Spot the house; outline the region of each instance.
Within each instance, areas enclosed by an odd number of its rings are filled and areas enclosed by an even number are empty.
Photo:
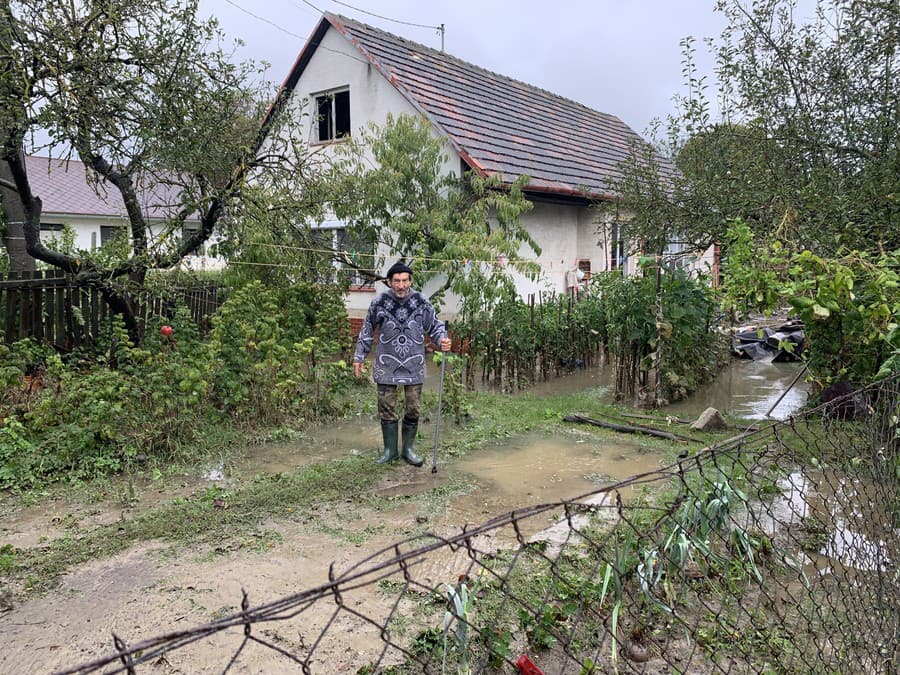
[[[419,114],[431,121],[435,134],[445,139],[451,153],[444,170],[458,176],[469,169],[485,176],[499,173],[507,184],[524,174],[531,178],[525,192],[535,207],[520,219],[540,247],[541,278],[535,282],[522,277],[516,280],[521,297],[547,290],[566,292],[591,272],[614,269],[633,272],[637,262],[626,257],[624,245],[617,239],[614,225],[608,238],[598,233],[598,204],[614,198],[612,184],[619,174],[619,163],[627,157],[632,144],[642,139],[617,117],[597,111],[552,93],[481,68],[439,51],[343,16],[325,13],[311,34],[281,88],[278,100],[289,110],[309,110],[309,145],[318,149],[355,134],[372,123],[383,124],[388,115]],[[362,315],[372,298],[362,289],[351,291],[346,301],[351,317]],[[338,236],[343,223],[331,220],[323,225]],[[382,251],[390,265],[392,251]]]
[[[79,160],[26,156],[26,167],[32,192],[42,200],[41,237],[45,243],[52,237],[60,238],[66,225],[70,226],[74,234],[74,249],[92,251],[130,234],[130,224],[121,194],[115,186],[102,181],[95,187],[88,182],[86,166]],[[176,210],[179,204],[174,195],[167,195],[166,187],[156,183],[152,188],[137,191],[149,225],[151,245],[164,246],[172,244],[163,240],[168,214]],[[202,252],[187,259],[184,264],[192,269],[218,269],[224,265],[220,259],[208,256]],[[200,228],[199,219],[187,219],[183,229]],[[180,237],[184,233],[180,232],[174,236]]]

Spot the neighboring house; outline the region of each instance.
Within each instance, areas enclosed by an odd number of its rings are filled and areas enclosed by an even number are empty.
[[[611,184],[619,175],[618,164],[629,155],[631,144],[642,139],[616,116],[595,111],[571,100],[464,62],[450,55],[342,16],[324,13],[283,84],[279,97],[293,111],[309,111],[309,146],[319,148],[358,133],[371,123],[383,124],[388,114],[422,114],[432,123],[435,135],[446,140],[451,153],[444,170],[457,176],[470,169],[482,175],[499,174],[507,184],[524,174],[531,178],[525,193],[535,206],[520,219],[541,248],[542,277],[536,282],[517,277],[517,286],[522,296],[546,290],[565,292],[592,272],[614,269],[634,272],[636,261],[626,258],[624,245],[616,237],[602,238],[598,231],[598,203],[613,199]],[[360,316],[372,298],[360,289],[350,292],[346,302],[351,316]],[[344,224],[330,220],[326,225],[337,239]],[[380,251],[391,265],[395,252]],[[452,299],[447,309],[453,311]]]
[[[46,157],[27,156],[26,167],[33,194],[42,199],[41,234],[42,241],[46,242],[52,237],[60,238],[65,225],[70,225],[75,235],[74,247],[79,250],[92,251],[120,237],[129,237],[130,226],[122,196],[115,186],[101,182],[97,188],[88,183],[85,164],[76,160],[51,159]],[[139,191],[142,207],[149,224],[151,245],[163,247],[168,244],[160,238],[165,229],[167,213],[176,209],[178,201],[166,197],[164,188],[155,185],[152,189]],[[184,265],[193,269],[217,269],[223,266],[222,260],[201,254],[186,258]],[[199,219],[186,220],[185,229],[199,228]],[[181,232],[174,236],[182,236]]]

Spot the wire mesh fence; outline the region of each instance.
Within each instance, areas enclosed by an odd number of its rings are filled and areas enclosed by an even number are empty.
[[[201,641],[215,640],[222,663],[210,664],[209,672],[398,673],[720,673],[892,673],[900,671],[900,584],[898,534],[900,530],[900,379],[893,377],[808,412],[681,458],[675,463],[569,501],[526,508],[447,534],[428,534],[401,541],[340,572],[332,568],[328,583],[255,607],[245,593],[240,612],[205,625],[134,642],[115,635],[108,656],[61,672],[179,672],[179,656]]]

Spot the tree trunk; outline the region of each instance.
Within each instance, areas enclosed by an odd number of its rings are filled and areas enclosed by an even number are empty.
[[[36,267],[36,260],[27,253],[24,228],[25,216],[25,209],[18,192],[16,191],[12,173],[8,163],[5,159],[0,159],[0,200],[2,204],[5,221],[2,234],[2,239],[6,249],[9,261],[9,271],[16,272],[34,271]]]

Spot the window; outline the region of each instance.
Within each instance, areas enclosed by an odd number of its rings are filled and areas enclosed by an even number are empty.
[[[692,251],[686,242],[675,240],[668,243],[665,250],[664,257],[664,263],[668,268],[673,269],[686,268],[692,261]]]
[[[317,135],[318,142],[326,142],[350,136],[350,103],[349,90],[345,90],[329,92],[315,96],[315,100]]]
[[[312,234],[312,241],[317,248],[338,251],[346,251],[355,265],[364,269],[370,269],[373,263],[375,246],[373,238],[356,234],[349,230],[343,222],[337,221],[328,221],[313,229]],[[351,287],[371,287],[374,283],[373,279],[364,275],[353,265],[348,264],[335,260],[331,260],[334,271],[329,278],[321,280],[333,282],[346,280]]]
[[[612,223],[609,232],[609,246],[610,256],[608,270],[624,269],[626,262],[625,247],[625,243],[622,237],[623,233],[619,223]]]
[[[100,245],[102,246],[113,243],[121,238],[127,237],[126,229],[121,226],[106,226],[100,225]]]
[[[581,284],[584,288],[588,287],[591,276],[591,260],[581,259],[578,262],[578,269],[581,273]]]

